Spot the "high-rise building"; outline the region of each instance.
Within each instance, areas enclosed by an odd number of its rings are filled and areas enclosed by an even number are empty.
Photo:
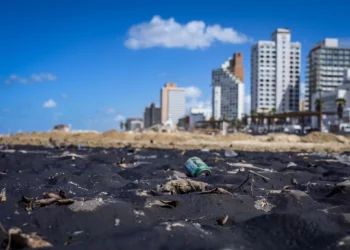
[[[145,108],[144,113],[144,128],[148,128],[156,124],[160,124],[161,122],[161,108],[156,107],[154,103],[153,102],[150,106]]]
[[[251,60],[251,108],[258,112],[270,111],[274,108],[277,113],[299,111],[299,90],[300,80],[301,58],[301,44],[298,42],[291,42],[291,33],[289,29],[278,29],[271,34],[271,41],[260,41],[252,47]]]
[[[179,119],[184,117],[185,115],[185,89],[183,88],[178,88],[176,84],[174,83],[166,83],[164,87],[161,90],[161,101],[160,99],[161,107],[161,121],[164,122],[171,120],[175,126],[177,124],[179,120]]]
[[[350,47],[340,46],[340,41],[337,39],[332,39],[328,38],[321,41],[314,46],[310,51],[308,55],[308,62],[307,83],[309,87],[309,92],[308,99],[310,103],[311,99],[314,94],[319,91],[325,92],[334,91],[338,86],[343,84],[343,74],[345,69],[350,68]],[[310,108],[313,104],[311,103]]]
[[[213,115],[216,120],[222,119],[224,117],[230,120],[235,119],[241,119],[244,112],[244,78],[243,57],[242,53],[235,53],[232,58],[230,58],[218,69],[212,70],[212,103]]]

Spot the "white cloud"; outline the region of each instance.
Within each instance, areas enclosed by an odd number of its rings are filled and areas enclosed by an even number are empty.
[[[49,101],[44,102],[43,107],[46,108],[53,108],[57,106],[56,102],[52,99],[47,100]]]
[[[222,28],[219,24],[208,26],[202,21],[191,21],[185,24],[177,23],[174,18],[164,19],[159,16],[154,16],[150,22],[146,22],[134,25],[128,30],[128,39],[124,42],[125,46],[131,49],[142,49],[154,47],[176,48],[199,49],[203,49],[211,46],[216,41],[224,43],[239,44],[249,42],[250,40],[247,36],[238,32],[231,28]]]
[[[113,108],[108,108],[104,110],[103,109],[103,113],[109,115],[109,114],[113,114],[117,111]]]
[[[190,87],[185,88],[185,93],[187,98],[192,98],[196,99],[200,97],[201,97],[202,93],[202,91],[198,88],[194,86],[190,86]]]
[[[26,84],[27,83],[36,82],[53,81],[57,80],[57,77],[54,75],[50,73],[40,73],[38,74],[33,74],[29,77],[28,78],[22,77],[18,75],[14,74],[10,75],[5,81],[5,84],[18,83]]]
[[[16,82],[26,84],[24,83],[28,83],[28,80],[25,78],[19,76],[15,74],[13,74],[9,76],[5,81],[6,84],[10,84]]]
[[[126,120],[124,119],[126,118],[122,115],[117,115],[114,119],[114,121],[118,122]]]
[[[248,95],[244,97],[244,110],[245,114],[246,114],[250,115],[251,111],[251,95]]]
[[[186,113],[189,113],[191,108],[201,107],[202,108],[211,108],[211,102],[210,100],[206,100],[206,101],[194,99],[190,99],[190,100],[186,102]]]
[[[38,74],[32,74],[31,76],[31,80],[35,82],[52,81],[58,80],[56,79],[58,78],[54,75],[50,73],[40,73]]]

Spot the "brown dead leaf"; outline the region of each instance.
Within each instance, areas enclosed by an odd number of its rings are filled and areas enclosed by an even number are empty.
[[[62,198],[60,195],[53,193],[44,192],[43,195],[43,196],[45,199],[50,198],[55,198],[57,200],[61,200]]]
[[[47,198],[49,199],[44,199],[36,200],[34,204],[36,208],[37,207],[44,207],[52,204],[58,201],[56,200],[58,199],[52,198]]]
[[[218,225],[223,226],[225,223],[226,225],[226,223],[228,219],[228,215],[226,215],[226,216],[218,218],[217,221]]]
[[[35,248],[39,248],[52,247],[52,244],[45,240],[36,233],[34,232],[28,234],[24,233],[21,232],[23,231],[19,228],[10,228],[8,232],[9,239],[8,240],[10,245],[14,248],[30,248],[34,249]]]
[[[59,189],[57,190],[58,192],[58,194],[61,198],[66,199],[66,194],[63,190]]]
[[[62,200],[58,200],[57,203],[60,205],[69,205],[74,203],[74,200],[70,199],[60,199]]]
[[[6,188],[3,188],[0,194],[0,200],[1,202],[5,202],[7,199],[6,192]]]
[[[24,196],[22,196],[22,200],[20,201],[27,203],[28,204],[32,202],[33,200],[33,198],[29,198]]]

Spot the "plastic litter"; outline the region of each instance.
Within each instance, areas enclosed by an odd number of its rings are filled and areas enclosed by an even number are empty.
[[[239,154],[234,151],[230,149],[229,150],[225,150],[225,157],[237,157],[238,155]]]

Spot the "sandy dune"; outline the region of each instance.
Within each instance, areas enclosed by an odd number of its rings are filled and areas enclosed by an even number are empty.
[[[122,147],[126,145],[131,145],[137,147],[192,149],[200,149],[205,148],[214,149],[231,148],[235,150],[256,151],[273,151],[277,152],[296,151],[314,152],[318,151],[337,152],[350,151],[350,137],[315,132],[306,136],[302,136],[281,134],[272,134],[260,136],[254,136],[246,134],[232,134],[225,137],[220,135],[214,136],[199,134],[193,134],[185,132],[170,133],[161,133],[151,132],[137,133],[119,132],[115,130],[111,130],[104,133],[70,133],[60,132],[38,133],[24,133],[0,137],[0,144],[19,145],[47,145],[50,137],[58,143],[73,144],[75,145],[80,144],[84,146],[97,147]]]

